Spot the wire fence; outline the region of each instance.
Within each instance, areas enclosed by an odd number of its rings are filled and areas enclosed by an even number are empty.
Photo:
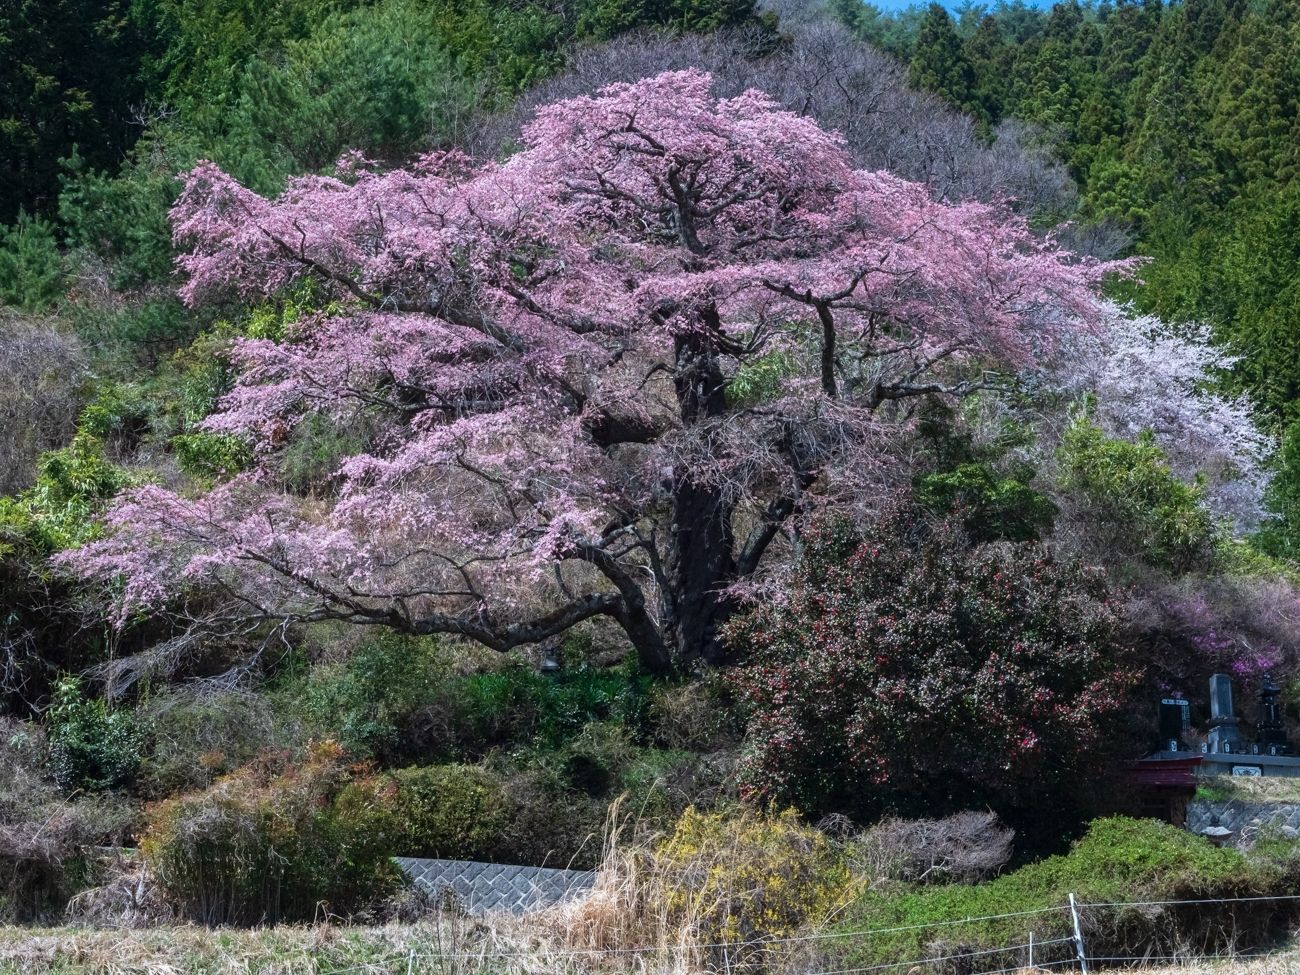
[[[761,963],[740,960],[783,949],[856,939],[863,946],[882,936],[931,930],[945,931],[967,925],[1016,920],[1026,922],[1026,940],[999,946],[955,949],[926,956],[847,967],[798,967],[790,954],[780,970],[786,975],[887,975],[897,971],[970,975],[1008,975],[1012,973],[1077,971],[1086,974],[1101,968],[1131,967],[1154,964],[1179,965],[1224,961],[1261,961],[1282,956],[1279,952],[1229,951],[1217,954],[1199,954],[1188,951],[1154,951],[1142,954],[1089,954],[1086,931],[1095,928],[1081,921],[1090,912],[1137,909],[1300,901],[1300,894],[1284,895],[1166,900],[1089,902],[1075,901],[1038,909],[893,926],[816,932],[798,936],[690,944],[596,948],[558,945],[506,950],[485,943],[476,950],[434,951],[409,950],[349,967],[317,970],[316,975],[356,975],[403,970],[409,975],[449,972],[506,971],[575,973],[590,969],[603,960],[618,961],[621,971],[700,973],[704,975],[749,975],[774,970]],[[1068,916],[1072,934],[1035,940],[1032,920],[1052,914]],[[684,960],[705,957],[715,959],[709,964],[692,966]],[[551,970],[538,965],[543,958],[560,966]],[[1300,956],[1288,955],[1300,970]],[[509,962],[534,962],[511,967]],[[664,962],[651,968],[650,959]],[[641,963],[639,968],[628,967],[633,961]],[[979,967],[991,963],[999,967]]]

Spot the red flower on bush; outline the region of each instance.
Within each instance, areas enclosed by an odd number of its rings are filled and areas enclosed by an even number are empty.
[[[909,504],[901,504],[872,528],[870,541],[846,522],[822,524],[808,540],[806,554],[783,600],[755,607],[733,624],[728,637],[751,661],[732,678],[749,711],[749,743],[744,786],[750,798],[762,802],[792,803],[811,813],[844,812],[864,818],[889,810],[930,815],[982,805],[1012,811],[1046,795],[1059,799],[1090,779],[1114,752],[1108,745],[1123,738],[1121,712],[1140,675],[1119,635],[1120,622],[1100,575],[1080,565],[1055,561],[1048,547],[1035,543],[972,545],[955,522],[930,523]]]

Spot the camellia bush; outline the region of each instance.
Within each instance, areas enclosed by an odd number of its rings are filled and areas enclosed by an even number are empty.
[[[215,594],[235,617],[373,623],[416,634],[451,633],[502,651],[548,639],[597,616],[619,625],[649,672],[727,655],[720,631],[736,610],[735,591],[783,564],[790,530],[830,503],[871,501],[897,475],[887,446],[910,422],[919,396],[958,397],[999,383],[993,370],[1034,368],[1068,336],[1098,323],[1097,284],[1113,266],[1078,257],[1031,233],[1024,221],[1000,206],[938,203],[922,185],[855,168],[841,138],[756,91],[718,99],[707,73],[686,69],[542,107],[522,132],[522,148],[505,163],[476,163],[457,154],[426,155],[410,168],[385,172],[352,155],[335,176],[294,178],[277,200],[261,197],[206,163],[191,172],[172,216],[190,305],[272,297],[306,278],[318,283],[324,311],[298,319],[283,338],[242,339],[230,353],[240,378],[204,427],[248,440],[260,465],[194,497],[153,485],[130,492],[111,512],[108,536],[69,555],[66,563],[119,598],[121,621],[197,592]],[[295,428],[318,416],[342,423],[364,416],[373,436],[341,464],[332,491],[306,499],[277,488],[271,471]]]
[[[956,523],[929,523],[911,506],[901,503],[866,534],[844,522],[825,523],[807,538],[807,551],[783,599],[756,606],[732,625],[731,640],[752,659],[733,679],[748,709],[751,747],[744,772],[747,794],[758,801],[792,803],[809,813],[845,813],[864,821],[884,811],[930,816],[984,806],[1000,811],[1011,822],[1042,816],[1035,803],[1076,794],[1107,763],[1108,745],[1119,733],[1127,693],[1139,676],[1118,636],[1121,612],[1098,575],[1077,565],[1057,562],[1037,543],[972,546]]]

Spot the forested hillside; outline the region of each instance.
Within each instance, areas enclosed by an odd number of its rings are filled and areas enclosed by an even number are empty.
[[[1136,816],[1153,808],[1125,776],[1157,744],[1156,702],[1188,699],[1194,727],[1208,718],[1210,674],[1233,675],[1247,726],[1266,675],[1280,683],[1287,721],[1300,714],[1300,350],[1296,155],[1300,127],[1300,22],[1286,2],[917,7],[889,15],[855,0],[516,0],[11,0],[0,30],[0,922],[211,925],[420,919],[437,908],[403,887],[394,855],[601,869],[578,911],[498,935],[561,951],[689,950],[689,965],[767,970],[861,970],[939,951],[912,934],[775,961],[758,954],[829,924],[914,932],[913,922],[1055,910],[1069,893],[1100,902],[1280,896],[1300,877],[1297,840],[1270,834],[1232,851]],[[1224,926],[1195,911],[1152,912],[1087,931],[1114,957],[1230,947]],[[999,967],[1008,927],[975,928],[961,948]],[[1295,918],[1284,904],[1234,935],[1275,941]],[[568,955],[527,970],[589,970]],[[326,944],[312,965],[355,963]]]
[[[1263,421],[1284,438],[1283,475],[1275,487],[1275,508],[1288,526],[1266,536],[1271,550],[1293,552],[1294,474],[1300,431],[1289,433],[1300,397],[1296,340],[1296,156],[1300,135],[1300,11],[1284,2],[1254,3],[1209,2],[1100,4],[1056,3],[1045,11],[1020,5],[984,6],[969,4],[951,14],[937,4],[888,15],[853,0],[835,3],[835,15],[855,32],[895,54],[908,65],[908,78],[992,128],[1011,118],[1036,126],[1038,143],[1067,166],[1080,191],[1079,220],[1103,225],[1150,260],[1139,285],[1123,292],[1140,306],[1170,321],[1197,321],[1213,327],[1215,339],[1234,354],[1233,383],[1251,396]]]

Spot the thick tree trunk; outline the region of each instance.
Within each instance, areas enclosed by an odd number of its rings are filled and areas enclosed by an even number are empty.
[[[701,659],[713,665],[723,662],[727,652],[719,630],[730,616],[733,607],[722,591],[735,580],[734,540],[731,522],[731,508],[717,489],[691,484],[690,471],[678,470],[673,495],[673,518],[669,556],[665,566],[670,588],[666,617],[668,639],[680,663]]]
[[[671,531],[665,569],[667,580],[664,611],[666,637],[679,663],[702,659],[710,663],[722,663],[727,653],[719,631],[733,609],[723,590],[735,580],[733,506],[718,486],[700,479],[689,463],[679,463],[673,473]],[[725,381],[713,338],[719,325],[716,311],[708,308],[702,316],[703,329],[676,338],[675,386],[683,425],[689,427],[722,415],[726,410]]]

